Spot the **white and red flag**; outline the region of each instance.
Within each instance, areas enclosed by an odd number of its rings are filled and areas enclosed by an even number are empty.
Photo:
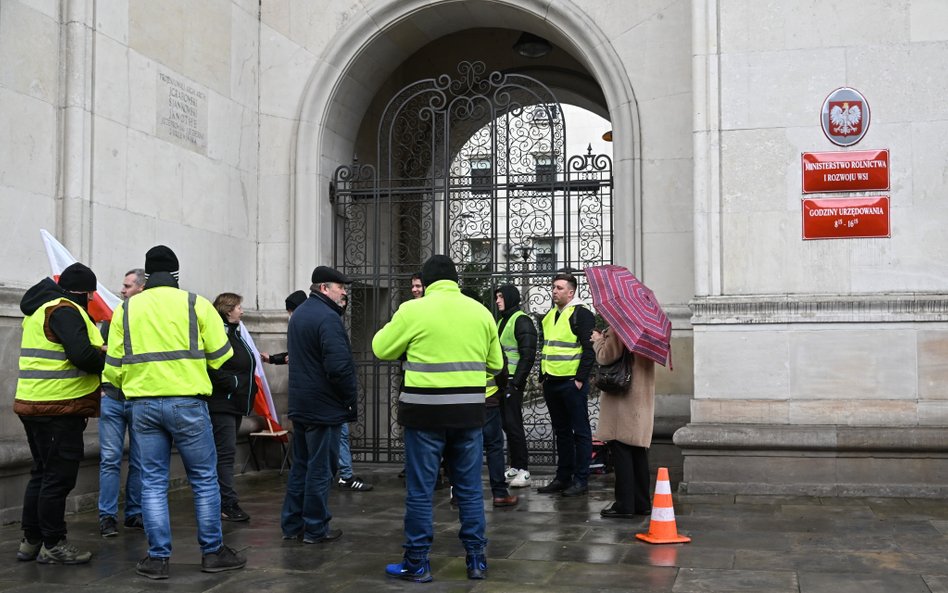
[[[253,406],[254,412],[267,421],[269,432],[275,432],[283,430],[278,421],[278,415],[273,401],[272,394],[263,369],[263,361],[250,333],[241,321],[239,325],[242,336],[254,355],[255,361],[255,380],[258,389]],[[286,440],[285,434],[282,438]]]
[[[51,277],[57,282],[59,276],[65,268],[78,261],[66,248],[44,229],[39,229],[45,245],[51,269]],[[88,310],[90,316],[95,322],[110,321],[114,310],[121,302],[120,298],[108,290],[101,282],[97,282],[97,289],[92,299],[89,303]]]
[[[263,363],[259,352],[249,332],[241,321],[240,326],[243,337],[252,351],[256,361],[254,378],[258,388],[253,407],[254,412],[265,419],[271,432],[282,431],[267,379],[263,371]],[[121,302],[121,298],[108,290],[101,282],[97,282],[97,289],[88,307],[90,317],[97,322],[110,321],[114,310]],[[62,271],[70,265],[78,261],[66,248],[44,229],[40,230],[45,245],[52,273],[52,278],[57,281]]]

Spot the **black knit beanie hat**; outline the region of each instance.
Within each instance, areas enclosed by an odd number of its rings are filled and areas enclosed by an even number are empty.
[[[60,287],[66,290],[76,292],[92,292],[96,290],[97,284],[97,278],[91,269],[80,263],[76,262],[64,269],[60,275],[58,283]]]
[[[441,280],[449,280],[455,282],[459,281],[458,274],[454,263],[447,255],[432,255],[423,265],[421,273],[422,281],[425,286],[429,286],[435,282]]]
[[[148,250],[145,261],[145,271],[148,276],[157,272],[165,272],[172,273],[175,277],[179,269],[179,262],[174,252],[166,246],[162,245],[158,245]]]

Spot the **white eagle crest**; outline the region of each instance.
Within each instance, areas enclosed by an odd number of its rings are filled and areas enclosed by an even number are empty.
[[[831,109],[829,118],[832,125],[832,132],[837,135],[846,136],[855,134],[862,117],[861,109],[857,103],[849,107],[849,103],[843,103],[843,107],[835,106]]]

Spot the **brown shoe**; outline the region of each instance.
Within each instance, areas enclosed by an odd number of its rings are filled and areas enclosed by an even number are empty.
[[[493,497],[493,507],[508,507],[517,505],[519,500],[518,496],[514,495],[510,495],[503,497]]]

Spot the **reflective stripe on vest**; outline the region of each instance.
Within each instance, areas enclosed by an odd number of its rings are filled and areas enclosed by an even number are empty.
[[[488,373],[487,376],[486,390],[485,394],[488,399],[490,397],[500,390],[498,389],[495,376]]]
[[[569,321],[576,306],[571,306],[564,309],[557,320],[556,315],[556,308],[552,309],[543,319],[542,324],[544,339],[541,354],[541,372],[552,376],[567,377],[575,376],[579,368],[580,360],[582,356],[582,348],[571,328]]]
[[[449,393],[429,394],[412,393],[403,391],[399,397],[399,401],[403,403],[414,404],[435,405],[458,404],[483,404],[484,398],[480,393],[459,393],[453,394]]]
[[[51,308],[62,306],[71,307],[78,311],[84,322],[91,347],[100,348],[104,342],[100,333],[84,309],[63,298],[59,298],[46,303],[24,319],[16,394],[17,399],[28,401],[51,401],[75,399],[88,395],[96,391],[100,384],[100,375],[90,374],[77,368],[68,359],[62,344],[50,341],[46,336],[45,325],[47,321],[47,311]]]
[[[482,362],[458,362],[436,363],[422,363],[405,361],[402,368],[407,371],[430,373],[437,373],[467,371],[486,371],[486,365]]]

